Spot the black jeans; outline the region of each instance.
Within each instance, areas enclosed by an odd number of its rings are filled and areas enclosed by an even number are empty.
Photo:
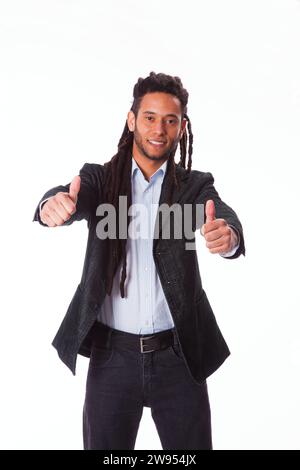
[[[89,366],[86,385],[86,393],[83,414],[83,431],[84,449],[103,450],[121,450],[134,449],[137,434],[144,406],[151,408],[151,412],[163,449],[172,450],[197,450],[212,449],[210,408],[206,381],[199,385],[193,380],[187,368],[176,337],[175,344],[165,349],[147,353],[137,352],[120,348],[109,344],[105,346],[93,345]],[[120,334],[127,336],[128,333],[115,330]]]

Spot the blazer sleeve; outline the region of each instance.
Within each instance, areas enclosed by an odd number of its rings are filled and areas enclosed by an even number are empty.
[[[81,184],[77,202],[76,211],[63,225],[70,225],[75,221],[79,221],[85,219],[89,221],[90,217],[96,213],[96,209],[102,198],[102,193],[100,175],[96,168],[100,165],[85,163],[78,174],[81,178]],[[40,220],[40,203],[60,192],[69,192],[70,182],[69,184],[57,186],[47,191],[40,200],[34,212],[33,221],[38,221],[41,225],[49,227]]]
[[[245,245],[242,225],[235,211],[228,205],[222,200],[214,185],[214,178],[212,174],[208,172],[204,173],[199,172],[199,183],[198,187],[199,189],[198,193],[196,197],[196,204],[204,204],[204,223],[206,222],[206,218],[205,213],[206,202],[211,199],[215,202],[216,218],[224,218],[229,225],[238,232],[239,238],[239,246],[235,253],[231,256],[225,257],[223,258],[229,259],[233,259],[239,257],[242,253],[245,257]]]

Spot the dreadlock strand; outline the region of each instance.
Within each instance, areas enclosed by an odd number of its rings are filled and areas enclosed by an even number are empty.
[[[127,230],[128,228],[128,209],[131,205],[132,200],[131,189],[131,174],[132,162],[131,153],[132,152],[128,151],[127,159],[125,165],[124,172],[126,176],[125,179],[125,183],[124,192],[127,196],[127,208],[126,212],[127,222]],[[125,294],[124,290],[124,286],[127,275],[127,269],[126,271],[127,261],[126,250],[127,242],[127,238],[121,240],[121,259],[123,256],[123,264],[121,277],[120,286],[121,297],[124,298]]]
[[[124,286],[127,275],[126,269],[127,263],[126,250],[123,257],[123,263],[121,279],[120,283],[120,287],[121,297],[124,298],[125,296],[125,290]],[[124,251],[126,248],[126,243],[124,243]]]
[[[180,153],[181,157],[180,158],[180,162],[179,162],[181,167],[185,168],[186,162],[186,155],[187,137],[186,130],[185,130],[182,137],[180,141]]]
[[[188,167],[187,169],[189,173],[191,170],[192,162],[193,144],[193,136],[190,119],[187,116],[188,124],[189,139],[188,156]]]

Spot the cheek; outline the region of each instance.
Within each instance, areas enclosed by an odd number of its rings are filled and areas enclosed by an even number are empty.
[[[180,138],[180,131],[172,131],[174,132],[170,133],[170,138],[174,141],[178,140],[179,142]]]
[[[145,136],[149,131],[148,127],[147,126],[143,124],[138,124],[140,125],[136,126],[136,131],[139,136],[143,138],[145,137]]]

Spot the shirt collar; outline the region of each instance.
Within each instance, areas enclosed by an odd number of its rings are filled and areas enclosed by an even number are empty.
[[[151,181],[155,174],[162,173],[163,178],[164,177],[166,172],[168,160],[167,160],[151,175],[150,180]],[[137,171],[140,171],[142,173],[134,158],[132,157],[132,166],[131,175],[132,179],[134,175]]]

